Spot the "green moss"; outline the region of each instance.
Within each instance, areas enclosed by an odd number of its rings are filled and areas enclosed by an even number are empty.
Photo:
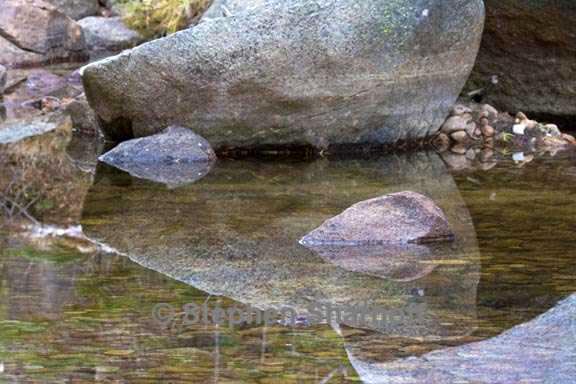
[[[208,6],[211,2],[208,0],[121,0],[120,3],[126,24],[133,29],[138,31],[147,38],[151,38],[168,35],[188,27],[193,21],[197,19]]]

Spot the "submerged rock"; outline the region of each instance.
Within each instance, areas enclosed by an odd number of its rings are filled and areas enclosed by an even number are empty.
[[[100,157],[101,161],[130,173],[134,176],[166,184],[173,187],[194,182],[205,176],[211,168],[212,162],[216,159],[216,155],[206,140],[186,128],[174,126],[167,128],[164,132],[149,137],[131,140],[123,143]]]
[[[128,28],[123,22],[121,17],[88,17],[78,21],[84,32],[87,46],[89,50],[112,51],[119,51],[133,47],[144,41],[141,35],[137,32]]]
[[[491,339],[458,347],[435,351],[419,357],[412,357],[386,363],[379,363],[363,360],[349,352],[350,360],[363,382],[372,384],[397,383],[415,384],[444,383],[502,384],[517,383],[539,383],[572,384],[576,375],[576,295],[572,295],[544,314],[529,322],[517,326]]]
[[[3,0],[0,15],[0,64],[11,67],[31,66],[49,62],[82,59],[86,56],[84,36],[79,25],[48,3],[42,0]]]
[[[476,323],[477,288],[479,279],[479,252],[471,217],[454,181],[437,154],[414,153],[410,155],[391,155],[366,161],[317,161],[299,164],[222,160],[203,181],[171,191],[145,183],[133,182],[118,195],[118,178],[112,177],[109,167],[100,167],[86,206],[83,220],[86,235],[101,241],[144,266],[216,296],[226,296],[240,303],[263,309],[288,307],[296,310],[299,316],[309,318],[309,302],[337,305],[364,303],[371,307],[395,306],[399,309],[406,307],[413,297],[426,302],[427,311],[421,318],[408,320],[402,327],[384,324],[373,327],[387,335],[430,338],[452,338],[472,331]],[[449,266],[441,265],[425,277],[426,265],[434,262],[423,255],[413,274],[400,272],[389,274],[399,280],[385,279],[385,262],[380,270],[374,262],[373,274],[366,270],[353,272],[317,256],[296,241],[310,228],[319,225],[325,220],[326,212],[337,212],[354,201],[409,188],[433,197],[444,210],[457,236],[440,259],[452,261]],[[102,217],[100,207],[103,199],[112,193],[118,198],[118,204],[112,204]],[[423,277],[417,280],[401,281],[418,275],[419,268]],[[407,262],[415,260],[405,255]],[[422,297],[416,292],[427,292]]]
[[[349,208],[339,215],[326,221],[319,227],[304,237],[299,241],[305,245],[357,245],[397,243],[421,243],[451,239],[453,237],[453,233],[443,212],[430,198],[415,192],[406,191],[392,194],[368,200],[358,203]]]
[[[88,65],[83,69],[83,79],[89,102],[103,121],[103,128],[110,137],[120,140],[154,134],[171,124],[189,126],[217,147],[252,147],[264,145],[309,145],[325,147],[333,143],[388,143],[422,138],[435,132],[452,106],[472,68],[483,28],[483,3],[479,0],[367,1],[345,0],[294,1],[271,0],[251,11],[201,23],[195,27],[143,45],[123,54]]]
[[[541,114],[547,118],[554,117],[560,120],[569,119],[573,122],[576,115],[576,104],[574,98],[576,63],[576,26],[574,22],[576,18],[576,2],[569,0],[486,0],[487,15],[485,33],[476,65],[468,85],[469,90],[483,88],[484,100],[501,110],[515,112],[520,110],[532,114]]]

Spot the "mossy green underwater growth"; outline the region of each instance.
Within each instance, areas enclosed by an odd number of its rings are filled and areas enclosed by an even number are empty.
[[[119,0],[126,24],[131,28],[137,30],[144,36],[148,38],[163,36],[173,33],[186,28],[201,15],[211,2],[210,0]]]

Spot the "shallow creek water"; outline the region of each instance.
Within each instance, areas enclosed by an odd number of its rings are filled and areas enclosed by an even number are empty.
[[[80,221],[85,235],[102,245],[99,252],[82,253],[61,247],[36,247],[5,230],[0,234],[0,382],[41,382],[347,383],[367,381],[356,369],[360,363],[378,364],[426,354],[431,351],[487,339],[543,313],[576,290],[576,155],[572,153],[541,157],[526,165],[505,158],[489,171],[451,170],[434,152],[384,156],[368,159],[266,162],[220,160],[205,177],[194,183],[175,188],[142,180],[100,164],[84,200]],[[373,249],[316,252],[297,244],[301,237],[324,221],[357,201],[401,190],[412,190],[428,194],[443,208],[456,232],[456,242],[446,247],[410,251]],[[297,321],[268,324],[185,324],[181,314],[186,303],[206,304],[208,308],[293,309]],[[308,310],[310,304],[344,306],[360,303],[369,308],[401,309],[414,304],[423,310],[414,317],[393,317],[381,322],[361,325],[344,320],[330,324],[312,324]],[[167,303],[177,311],[173,321],[160,322],[152,315],[158,303]]]

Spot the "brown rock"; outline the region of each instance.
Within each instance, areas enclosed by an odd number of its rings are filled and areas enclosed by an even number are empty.
[[[456,131],[458,132],[453,132],[450,136],[452,139],[458,143],[464,143],[470,140],[470,138],[467,133],[466,131]]]
[[[52,61],[77,60],[86,58],[85,43],[81,27],[71,19],[59,11],[52,5],[42,0],[2,0],[0,16],[0,47],[4,47],[0,52],[0,63],[10,67],[16,67],[36,65]]]
[[[484,104],[480,106],[480,110],[489,120],[491,122],[495,121],[498,117],[499,113],[497,109],[492,106],[488,104]]]
[[[449,135],[457,131],[463,131],[467,128],[469,120],[461,116],[453,116],[448,118],[441,128],[441,132]]]
[[[565,134],[561,134],[561,138],[570,144],[575,145],[576,145],[576,138],[574,136],[567,134],[563,133]]]
[[[522,124],[526,126],[526,129],[531,130],[537,128],[538,124],[538,122],[534,120],[530,120],[523,112],[518,112],[516,116],[516,121],[518,124]]]
[[[481,128],[482,135],[486,138],[490,138],[494,137],[496,132],[494,128],[492,126],[488,125],[482,125]]]
[[[339,215],[330,219],[301,239],[302,244],[311,246],[322,245],[359,245],[397,243],[420,243],[453,239],[453,233],[443,212],[430,198],[414,192],[407,191],[383,196],[358,203],[349,208]]]
[[[472,109],[465,105],[461,104],[456,104],[452,109],[450,113],[450,116],[461,116],[465,114],[470,114],[473,112]]]

